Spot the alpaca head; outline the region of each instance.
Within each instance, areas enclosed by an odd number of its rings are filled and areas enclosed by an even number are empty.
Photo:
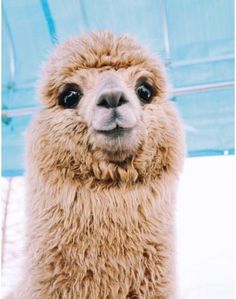
[[[56,48],[44,68],[40,86],[40,97],[44,104],[44,108],[40,113],[33,127],[33,144],[37,143],[38,147],[34,146],[34,158],[46,173],[53,169],[69,169],[71,174],[86,178],[86,176],[94,177],[98,180],[106,180],[117,181],[122,180],[134,182],[139,179],[154,176],[168,170],[178,171],[180,166],[183,153],[182,134],[177,115],[168,98],[168,85],[163,67],[159,61],[150,55],[133,39],[127,36],[116,36],[109,32],[91,33],[79,38],[72,38]]]

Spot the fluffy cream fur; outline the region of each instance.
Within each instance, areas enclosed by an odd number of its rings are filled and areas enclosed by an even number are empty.
[[[44,107],[32,123],[28,132],[27,163],[27,179],[28,183],[27,200],[27,250],[23,283],[19,287],[15,293],[15,298],[24,299],[82,299],[169,298],[174,299],[176,295],[175,252],[175,203],[176,183],[183,163],[184,149],[183,135],[179,118],[168,97],[168,85],[163,68],[158,60],[150,55],[134,40],[127,36],[116,36],[109,32],[100,32],[69,40],[57,47],[44,68],[40,88],[40,94]],[[113,141],[106,140],[91,129],[93,116],[88,108],[97,91],[97,87],[104,73],[116,76],[135,103],[138,117],[134,136],[121,139]],[[75,81],[82,87],[84,96],[76,109],[64,109],[57,104],[58,95],[64,84]],[[150,104],[142,105],[135,94],[135,87],[140,77],[151,82],[157,91]]]

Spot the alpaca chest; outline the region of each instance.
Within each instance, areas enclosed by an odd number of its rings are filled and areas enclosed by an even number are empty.
[[[149,191],[143,188],[136,190],[114,190],[95,192],[83,189],[73,189],[69,192],[62,190],[57,196],[53,197],[47,207],[39,205],[32,213],[37,213],[31,220],[29,254],[31,262],[31,274],[41,292],[38,298],[129,298],[127,294],[139,294],[139,297],[131,298],[156,298],[151,294],[156,294],[161,287],[169,283],[171,268],[173,264],[172,243],[173,243],[171,214],[169,209],[167,197],[169,193],[165,192],[165,201],[158,197],[158,192]]]

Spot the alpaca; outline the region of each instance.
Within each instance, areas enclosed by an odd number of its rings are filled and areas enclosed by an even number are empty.
[[[126,35],[117,36],[110,32],[93,32],[83,36],[69,39],[56,48],[45,65],[39,87],[39,95],[44,107],[33,120],[27,133],[26,174],[27,182],[27,245],[25,266],[23,280],[14,295],[18,299],[101,299],[176,298],[175,241],[175,206],[176,186],[184,158],[184,140],[181,122],[169,98],[169,87],[163,66],[159,60],[150,54],[134,39]]]

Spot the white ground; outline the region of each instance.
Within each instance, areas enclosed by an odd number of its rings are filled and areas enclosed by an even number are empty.
[[[184,171],[181,178],[178,195],[177,216],[178,247],[177,249],[179,276],[179,287],[180,299],[234,299],[234,244],[233,240],[234,236],[234,193],[233,189],[234,179],[234,156],[222,156],[219,157],[190,158],[186,160]],[[14,178],[12,182],[12,188],[8,210],[5,242],[3,248],[4,257],[2,267],[2,295],[6,294],[12,287],[14,283],[20,276],[20,266],[24,241],[24,178]],[[4,222],[5,201],[9,182],[2,177],[2,195],[3,200],[2,209],[3,214],[2,222]]]

